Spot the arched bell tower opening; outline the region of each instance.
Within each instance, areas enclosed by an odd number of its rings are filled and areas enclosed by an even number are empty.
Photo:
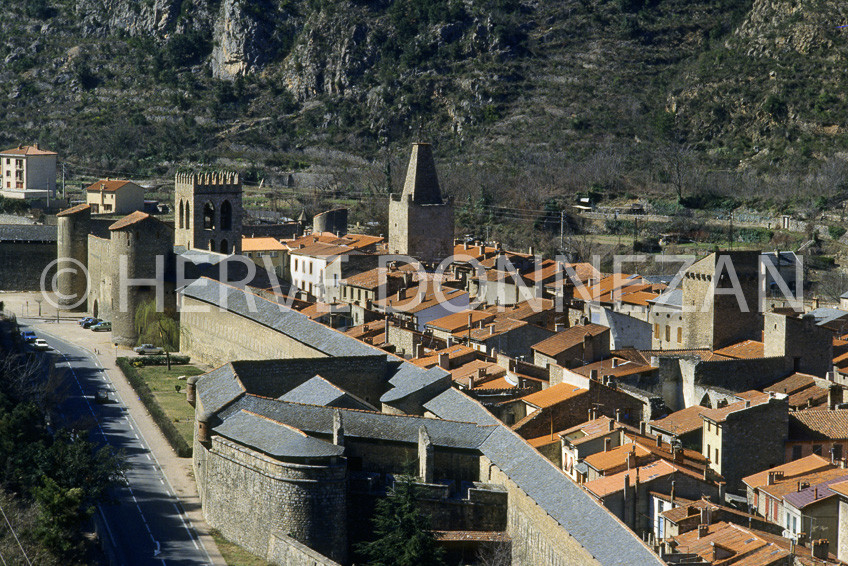
[[[243,216],[242,185],[238,174],[234,172],[212,172],[208,173],[178,173],[175,178],[175,201],[179,218],[176,223],[175,238],[175,245],[190,249],[192,244],[198,248],[225,253],[241,253],[241,237]]]

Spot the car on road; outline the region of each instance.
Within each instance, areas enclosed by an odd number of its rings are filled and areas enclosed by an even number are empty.
[[[139,354],[155,354],[153,355],[161,354],[165,351],[160,347],[155,346],[151,344],[141,344],[143,345],[134,348],[134,351]]]
[[[101,322],[101,319],[97,318],[90,317],[80,322],[80,324],[82,328],[87,329]]]
[[[34,342],[37,338],[36,334],[32,331],[23,331],[22,333],[21,331],[21,336],[24,341],[28,343],[30,342]]]
[[[89,328],[95,332],[104,331],[111,331],[112,327],[111,322],[101,322]]]
[[[38,338],[33,342],[32,347],[37,350],[49,350],[50,348],[49,344],[43,339]]]
[[[107,392],[102,390],[98,390],[95,394],[94,398],[96,403],[100,404],[109,403],[109,398]]]

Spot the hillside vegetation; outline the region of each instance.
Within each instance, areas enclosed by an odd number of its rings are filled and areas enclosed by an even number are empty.
[[[70,176],[168,176],[179,166],[238,166],[249,182],[282,183],[291,172],[308,171],[355,199],[396,188],[410,140],[435,142],[445,188],[464,208],[466,221],[495,206],[555,213],[582,191],[610,201],[645,196],[698,208],[747,206],[779,212],[831,207],[843,199],[845,186],[846,73],[848,6],[834,0],[30,0],[0,0],[7,16],[0,31],[0,111],[3,115],[0,144],[40,141],[68,160]]]

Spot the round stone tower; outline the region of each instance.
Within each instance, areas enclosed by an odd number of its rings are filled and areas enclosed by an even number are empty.
[[[111,309],[112,315],[112,341],[117,344],[135,346],[139,335],[134,324],[137,308],[147,301],[156,299],[159,291],[164,303],[165,297],[165,269],[169,262],[173,244],[173,231],[165,224],[145,213],[136,211],[110,226],[111,236],[108,268],[112,285]]]
[[[87,274],[88,260],[88,237],[91,226],[91,210],[89,204],[82,204],[65,210],[57,214],[58,220],[57,247],[58,271],[57,286],[59,307],[77,311],[87,311],[87,302],[88,278]]]

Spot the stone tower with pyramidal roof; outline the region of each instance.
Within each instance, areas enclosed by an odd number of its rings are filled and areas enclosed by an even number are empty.
[[[454,216],[452,204],[442,198],[431,145],[423,143],[415,143],[412,147],[412,151],[402,194],[398,197],[394,194],[389,204],[389,253],[412,256],[426,264],[436,264],[453,253]]]

